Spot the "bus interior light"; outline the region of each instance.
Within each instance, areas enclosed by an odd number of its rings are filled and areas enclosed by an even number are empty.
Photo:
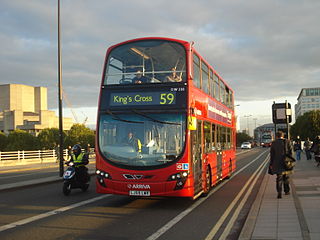
[[[147,59],[151,58],[136,48],[130,48],[132,51],[136,53],[142,57],[146,59]]]

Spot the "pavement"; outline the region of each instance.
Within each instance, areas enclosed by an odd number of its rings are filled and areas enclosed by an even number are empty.
[[[302,154],[302,159],[297,162],[290,181],[291,191],[290,195],[282,195],[282,199],[277,199],[276,184],[276,176],[265,174],[264,178],[256,198],[247,218],[238,240],[287,240],[320,240],[320,167],[317,167],[314,160],[306,160],[305,154]]]

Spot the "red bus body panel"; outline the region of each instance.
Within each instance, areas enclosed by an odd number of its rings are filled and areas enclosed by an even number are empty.
[[[133,191],[150,192],[150,196],[195,197],[196,193],[194,187],[194,181],[191,151],[191,146],[190,134],[191,130],[186,129],[186,141],[183,155],[177,163],[166,167],[152,170],[132,170],[119,168],[107,162],[99,152],[98,130],[96,140],[96,165],[97,169],[102,170],[110,175],[110,178],[103,178],[103,185],[97,177],[96,184],[96,192],[103,194],[109,194],[130,195],[128,191]],[[111,46],[106,53],[106,59],[113,48],[131,42],[143,40],[167,40],[180,43],[185,47],[186,51],[187,65],[186,69],[187,73],[187,87],[188,116],[193,116],[202,121],[209,121],[213,123],[228,127],[232,129],[233,146],[229,149],[222,152],[222,166],[221,177],[217,173],[217,152],[214,151],[205,155],[202,149],[202,179],[205,179],[206,170],[209,165],[211,172],[211,185],[214,186],[219,181],[229,176],[234,172],[236,167],[235,146],[235,119],[233,110],[229,109],[221,103],[209,96],[193,85],[192,76],[192,54],[197,51],[193,50],[192,43],[176,39],[151,37],[149,38],[141,38],[127,41]],[[169,181],[168,179],[173,173],[181,172],[179,168],[183,163],[188,164],[189,168],[184,170],[189,173],[183,188],[175,191],[176,181]],[[218,120],[211,117],[208,108],[209,103],[216,106],[217,111],[232,113],[232,120],[229,122],[222,118]],[[190,108],[197,109],[195,114],[190,112]],[[123,175],[130,175],[132,179],[126,179]],[[102,99],[99,96],[99,106]],[[205,184],[203,180],[203,189]],[[219,76],[214,70],[212,71]],[[201,61],[206,61],[201,58]]]

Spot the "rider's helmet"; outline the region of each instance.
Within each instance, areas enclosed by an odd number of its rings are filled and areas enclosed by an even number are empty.
[[[82,147],[78,144],[77,144],[72,147],[72,151],[77,157],[81,152]]]

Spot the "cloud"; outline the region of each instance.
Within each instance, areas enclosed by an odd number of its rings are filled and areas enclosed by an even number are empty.
[[[243,0],[192,1],[188,0],[171,1],[165,0],[155,2],[147,0],[130,1],[100,0],[90,1],[80,0],[76,1],[64,0],[61,4],[63,87],[74,107],[95,107],[97,102],[105,53],[109,46],[128,39],[146,36],[163,36],[193,41],[197,49],[221,75],[235,91],[237,102],[261,101],[275,98],[279,96],[298,96],[302,87],[319,87],[319,78],[320,32],[317,25],[320,21],[319,9],[320,2],[316,0],[303,1],[291,0],[261,0],[257,1]],[[1,25],[0,30],[0,68],[1,74],[0,83],[16,83],[48,87],[49,107],[55,108],[57,104],[57,1],[31,0],[27,1],[19,0],[14,1],[2,0],[0,14]]]

